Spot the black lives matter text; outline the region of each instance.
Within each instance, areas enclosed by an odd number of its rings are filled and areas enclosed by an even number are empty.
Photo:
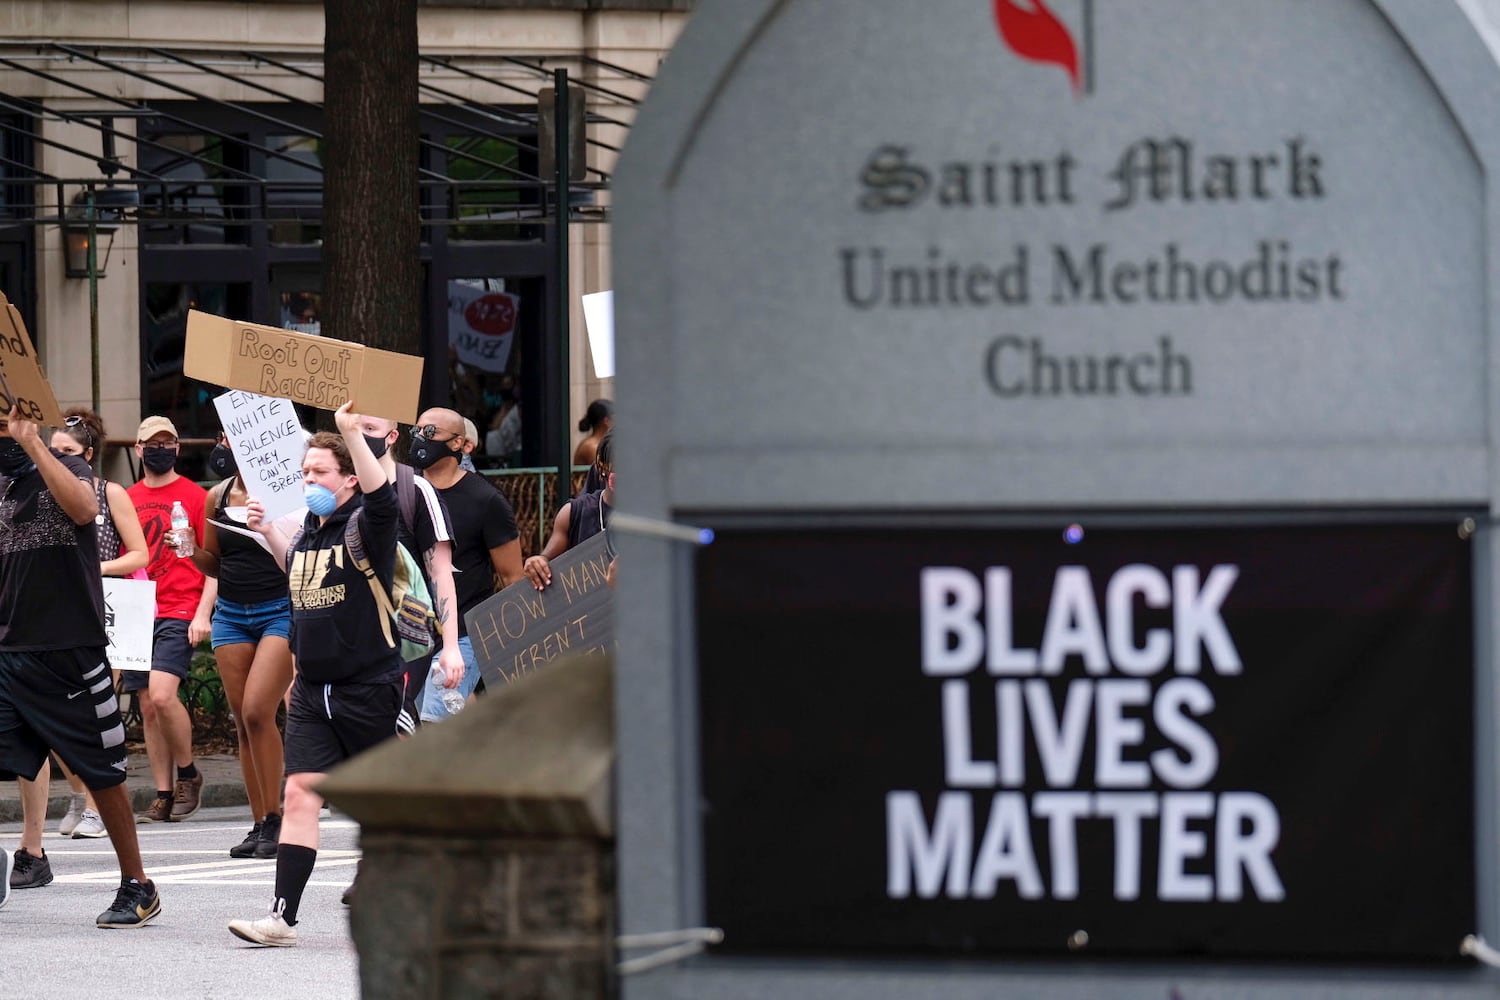
[[[887,894],[893,898],[1077,899],[1085,872],[1077,844],[1084,824],[1097,824],[1114,844],[1108,876],[1114,899],[1176,901],[1280,901],[1286,894],[1272,856],[1281,836],[1275,803],[1253,790],[1213,787],[1219,764],[1219,747],[1208,722],[1216,703],[1213,680],[1240,675],[1244,666],[1221,610],[1239,575],[1235,565],[1167,567],[1133,564],[1114,571],[1099,593],[1087,568],[1063,565],[1055,571],[1039,643],[1029,647],[1016,642],[1011,569],[991,566],[981,575],[959,567],[928,567],[920,573],[922,671],[939,681],[944,789],[926,803],[917,790],[893,790],[886,795]],[[1143,627],[1137,609],[1148,609],[1171,622]],[[975,732],[994,733],[993,745],[977,745]],[[1143,885],[1144,870],[1155,870],[1154,882]],[[1039,773],[1027,774],[1029,760],[1039,761]],[[1045,837],[1046,871],[1037,840]]]

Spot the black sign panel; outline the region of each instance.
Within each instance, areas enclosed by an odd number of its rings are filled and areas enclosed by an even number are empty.
[[[696,588],[706,922],[725,929],[724,950],[816,953],[1043,954],[1067,950],[1111,956],[1459,961],[1459,941],[1475,928],[1473,810],[1473,632],[1471,550],[1452,525],[1384,525],[1092,530],[723,530],[699,556]]]
[[[613,593],[604,580],[612,556],[606,533],[589,538],[550,561],[552,582],[540,592],[525,578],[502,589],[465,614],[466,627],[485,686],[492,690],[563,657],[583,655],[600,655],[613,650],[615,643]]]

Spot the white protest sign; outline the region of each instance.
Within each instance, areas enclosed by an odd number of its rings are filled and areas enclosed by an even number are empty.
[[[458,360],[468,366],[487,371],[500,372],[505,370],[512,344],[520,305],[519,297],[506,292],[477,287],[458,280],[449,280],[448,288],[449,340]]]
[[[106,577],[103,581],[104,609],[104,624],[108,642],[107,657],[113,669],[149,671],[152,658],[153,632],[156,609],[156,581]]]
[[[242,480],[248,493],[262,502],[268,519],[273,520],[304,505],[301,464],[305,449],[304,435],[291,400],[232,389],[213,400],[228,439]]]
[[[615,377],[614,340],[613,291],[608,290],[582,295],[582,306],[596,377],[601,379]]]

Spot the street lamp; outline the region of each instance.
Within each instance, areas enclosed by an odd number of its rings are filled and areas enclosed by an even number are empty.
[[[87,279],[89,293],[92,407],[97,414],[101,406],[101,373],[99,329],[98,279],[104,277],[104,266],[98,258],[98,239],[101,234],[109,234],[112,249],[113,236],[127,209],[139,207],[139,191],[132,189],[107,188],[97,191],[91,186],[76,195],[66,213],[62,226],[66,277]]]
[[[127,209],[139,207],[139,193],[133,189],[106,188],[98,191],[91,189],[79,192],[68,209],[61,225],[66,277],[98,279],[105,276],[105,270],[114,234]],[[100,259],[98,252],[98,237],[106,235],[110,237],[104,258]]]
[[[117,226],[71,219],[62,223],[63,245],[65,260],[65,275],[69,278],[89,278],[92,273],[95,278],[103,278],[108,256],[107,252],[104,260],[99,260],[94,248],[95,236],[107,234],[112,235]]]

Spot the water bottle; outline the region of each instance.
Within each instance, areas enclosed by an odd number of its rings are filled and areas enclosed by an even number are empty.
[[[179,556],[183,554],[184,543],[190,538],[191,528],[188,514],[181,501],[174,501],[171,511],[171,525],[173,536],[171,544]]]
[[[454,715],[463,709],[466,703],[466,699],[460,688],[455,687],[450,689],[442,686],[445,682],[446,674],[441,665],[435,665],[432,669],[432,687],[437,693],[444,710],[445,715]]]

